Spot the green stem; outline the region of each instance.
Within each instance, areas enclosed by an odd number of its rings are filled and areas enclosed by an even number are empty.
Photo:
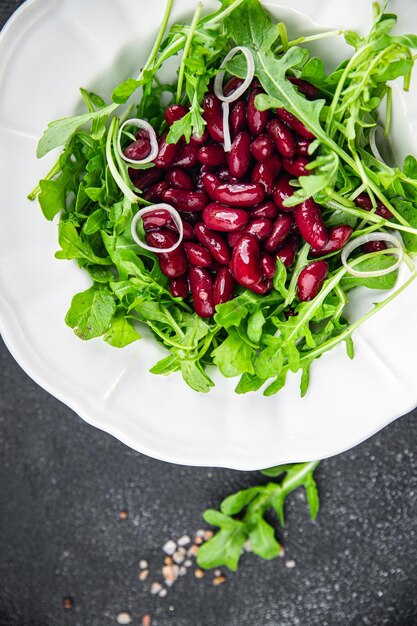
[[[288,473],[281,484],[281,488],[284,492],[285,496],[299,486],[303,484],[305,477],[316,469],[320,462],[319,460],[296,465],[300,468],[298,472],[291,473],[293,472]]]
[[[188,33],[184,48],[183,54],[179,70],[178,79],[176,98],[178,104],[181,100],[181,97],[183,85],[185,70],[185,64],[190,50],[193,37],[195,32],[196,26],[201,14],[202,10],[202,4],[200,1],[197,5]]]
[[[173,4],[173,0],[167,0],[167,4],[164,15],[162,19],[161,25],[159,30],[153,47],[147,61],[145,65],[138,76],[137,81],[140,81],[143,77],[146,71],[150,68],[154,61],[156,57],[164,35],[172,8]]]

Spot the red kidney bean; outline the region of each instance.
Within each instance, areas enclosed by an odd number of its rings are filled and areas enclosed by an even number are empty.
[[[387,249],[387,245],[385,241],[369,241],[361,246],[361,249],[366,253],[378,252]]]
[[[232,269],[234,276],[238,283],[246,287],[251,287],[262,280],[262,274],[260,260],[260,245],[256,238],[250,235],[244,234],[239,240],[233,250],[232,257]]]
[[[224,141],[223,122],[223,116],[222,107],[219,99],[214,94],[208,93],[204,98],[202,106],[203,108],[202,118],[206,121],[209,135],[216,141],[221,143]]]
[[[175,226],[171,215],[168,210],[160,209],[155,209],[155,210],[142,216],[142,220],[145,231],[149,231],[166,227],[174,230]]]
[[[262,202],[265,196],[265,192],[263,186],[258,183],[224,183],[215,188],[214,195],[215,200],[221,203],[235,207],[250,207]]]
[[[308,170],[306,167],[310,161],[307,157],[298,157],[293,159],[289,159],[283,158],[282,161],[283,168],[290,174],[295,177],[303,176],[307,176],[312,174],[313,170]]]
[[[163,171],[157,167],[153,167],[145,170],[136,170],[132,168],[129,168],[129,175],[131,178],[132,182],[137,188],[142,190],[150,186],[159,181],[163,178]]]
[[[192,176],[193,181],[196,189],[200,191],[204,191],[203,178],[204,174],[209,173],[211,173],[212,170],[213,169],[203,164],[200,168],[196,168],[193,173]]]
[[[293,158],[295,154],[295,138],[292,132],[280,119],[274,118],[268,123],[267,130],[269,135],[274,142],[277,150],[284,158]]]
[[[234,279],[231,273],[227,267],[222,267],[224,268],[220,269],[215,279],[214,286],[214,305],[222,304],[232,299],[234,294]]]
[[[154,162],[157,167],[166,168],[171,166],[174,162],[176,158],[178,152],[179,144],[168,144],[166,141],[167,133],[165,133],[159,141],[159,147],[158,154],[154,161]]]
[[[182,169],[178,167],[172,167],[167,173],[165,178],[172,187],[176,189],[188,190],[190,191],[194,190],[194,185],[192,181],[190,176]]]
[[[284,243],[279,249],[275,256],[275,257],[280,259],[284,265],[288,268],[293,264],[296,254],[299,248],[299,239],[293,236],[289,236]]]
[[[312,141],[311,139],[307,139],[303,137],[299,137],[296,139],[295,150],[295,154],[298,156],[309,156],[309,152],[308,151]]]
[[[212,279],[209,272],[205,268],[191,266],[189,272],[189,278],[191,291],[193,299],[194,311],[202,318],[212,317],[214,313],[214,296]]]
[[[187,271],[188,263],[184,248],[181,243],[174,251],[166,253],[162,251],[158,255],[158,259],[161,270],[164,274],[170,278],[176,278],[183,275]],[[177,236],[171,231],[167,229],[161,229],[157,231],[148,232],[146,235],[146,241],[148,245],[161,249],[168,248],[174,244],[177,240]]]
[[[326,227],[323,221],[320,208],[311,197],[300,204],[296,205],[293,211],[296,223],[301,235],[307,243],[309,243],[314,249],[321,250],[327,243],[329,238]]]
[[[319,251],[312,248],[311,253],[314,256],[321,255],[339,250],[346,244],[350,237],[352,233],[352,228],[348,225],[338,225],[329,230],[329,239],[326,245]]]
[[[190,265],[199,267],[203,267],[210,268],[212,261],[212,257],[209,251],[200,244],[192,242],[184,242],[184,248],[188,258]]]
[[[195,237],[194,232],[192,225],[188,222],[184,220],[182,220],[183,226],[183,240],[186,241],[195,241]]]
[[[266,254],[261,254],[261,262],[263,277],[269,279],[273,278],[276,272],[276,264],[274,260],[270,255]]]
[[[276,112],[279,118],[287,124],[299,135],[308,139],[315,139],[314,134],[306,128],[302,122],[294,115],[288,111],[282,108],[277,108]]]
[[[265,129],[267,125],[270,115],[268,110],[264,111],[260,111],[256,108],[255,104],[255,100],[256,96],[263,92],[255,88],[250,94],[247,103],[247,120],[249,131],[251,135],[256,136],[262,133]]]
[[[240,183],[239,179],[231,175],[230,172],[227,167],[223,167],[218,170],[217,169],[216,175],[221,182]]]
[[[273,225],[270,219],[263,218],[259,218],[249,222],[245,229],[245,232],[255,237],[260,241],[262,241],[267,238],[270,234],[272,230]]]
[[[214,259],[222,265],[227,265],[230,261],[230,250],[226,242],[220,234],[220,233],[213,231],[204,224],[200,222],[195,225],[194,230],[195,235],[198,241],[210,252]]]
[[[154,184],[146,189],[146,190],[143,194],[143,196],[147,201],[156,203],[161,201],[162,197],[162,193],[166,190],[170,188],[169,182],[165,181],[161,181]]]
[[[215,191],[220,184],[220,180],[215,174],[208,172],[202,176],[202,182],[204,189],[210,198],[213,200],[215,199]]]
[[[266,134],[265,133],[258,135],[252,142],[250,148],[252,154],[257,161],[261,162],[265,161],[271,157],[274,151],[274,144],[271,138]]]
[[[315,261],[306,266],[300,273],[297,283],[298,289],[298,294],[300,301],[311,301],[319,292],[328,273],[329,267],[327,262],[323,260],[318,261]]]
[[[272,230],[264,245],[265,251],[271,253],[277,249],[279,245],[283,243],[289,234],[292,228],[293,220],[291,216],[284,213],[285,214],[280,214],[272,226]]]
[[[187,108],[179,104],[172,104],[167,107],[164,113],[165,119],[168,125],[171,126],[174,122],[179,120],[183,118],[188,112]]]
[[[208,199],[205,193],[200,191],[189,191],[177,189],[168,189],[162,193],[162,200],[171,205],[178,210],[185,212],[191,212],[202,211],[208,201]]]
[[[249,222],[249,216],[246,210],[227,207],[217,203],[209,203],[203,211],[202,218],[207,227],[215,231],[226,232],[230,232],[238,230],[244,227]]]
[[[190,169],[194,167],[198,162],[198,147],[190,144],[185,144],[180,146],[177,153],[175,158],[172,164],[174,166],[181,167],[185,169]]]
[[[225,266],[221,264],[218,261],[213,258],[209,270],[216,276],[220,270]]]
[[[212,167],[223,165],[226,161],[226,154],[222,146],[218,144],[208,144],[201,147],[197,154],[198,161],[203,164]]]
[[[265,161],[261,163],[257,161],[252,171],[251,182],[260,184],[264,189],[266,194],[268,195],[272,194],[275,184],[276,179],[281,169],[281,160],[279,156],[275,154]]]
[[[180,297],[185,299],[188,294],[189,289],[188,280],[188,276],[184,275],[177,278],[173,278],[169,280],[170,291],[174,297]]]
[[[249,288],[249,289],[258,294],[264,295],[265,294],[272,289],[273,283],[272,285],[272,281],[262,279],[262,280],[255,284],[247,287]]]
[[[356,197],[354,201],[360,208],[364,210],[369,211],[373,210],[372,201],[368,194],[362,193]],[[376,200],[376,207],[375,214],[386,219],[391,219],[393,216],[391,212],[380,200]]]
[[[287,174],[283,173],[277,182],[272,194],[274,202],[282,211],[288,212],[293,211],[293,207],[287,207],[284,205],[284,201],[292,196],[296,189],[292,186],[290,184],[291,177]]]
[[[236,76],[232,76],[227,82],[223,88],[223,92],[224,96],[228,96],[235,92],[243,83],[243,79],[241,79]]]
[[[229,169],[231,175],[238,178],[242,178],[247,172],[249,168],[251,160],[250,143],[250,136],[246,131],[241,131],[236,136],[232,144],[231,149],[227,156],[227,162]]]
[[[271,201],[267,201],[260,204],[249,211],[250,217],[252,219],[266,218],[267,219],[272,220],[276,218],[278,214],[278,207]]]
[[[209,134],[206,128],[202,134],[199,138],[196,134],[192,134],[190,138],[190,142],[189,142],[191,145],[200,147],[205,144],[208,140],[209,138]]]
[[[140,161],[146,157],[150,152],[151,148],[149,138],[140,138],[134,142],[129,145],[124,151],[124,156],[132,160]]]
[[[240,99],[233,107],[230,114],[230,124],[234,135],[246,128],[246,119],[247,121],[246,112],[246,103]]]
[[[318,96],[318,90],[315,86],[308,82],[302,79],[290,76],[286,78],[292,83],[296,85],[300,93],[306,96],[307,99],[312,100],[316,99]]]

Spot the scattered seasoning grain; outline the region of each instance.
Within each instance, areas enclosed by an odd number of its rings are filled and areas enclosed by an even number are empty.
[[[198,546],[195,544],[194,544],[188,549],[187,554],[188,557],[192,556],[196,556],[198,551]]]
[[[206,542],[214,536],[214,532],[211,530],[206,530],[203,537]]]
[[[164,564],[167,565],[171,565],[173,564],[173,560],[171,556],[168,556],[164,558]]]
[[[64,609],[71,609],[73,606],[74,602],[72,597],[68,596],[68,597],[63,598],[62,604]]]
[[[178,571],[179,576],[183,576],[186,575],[187,571],[187,568],[185,566],[181,566],[179,569],[179,573]]]
[[[290,569],[295,568],[296,566],[296,562],[293,560],[288,560],[285,562],[285,566]]]
[[[184,535],[180,537],[177,542],[178,546],[185,546],[191,543],[191,539],[188,535]]]
[[[192,566],[192,561],[189,559],[187,559],[186,561],[185,559],[184,566],[188,568]]]
[[[144,581],[148,578],[149,574],[149,570],[147,569],[143,570],[139,573],[139,580],[143,582]]]
[[[126,625],[130,624],[132,620],[131,615],[127,612],[122,612],[118,614],[116,620],[118,624],[122,625]]]
[[[142,559],[141,561],[140,559],[139,565],[140,569],[148,569],[148,561],[144,559]]]
[[[202,537],[197,536],[195,539],[194,543],[197,545],[201,545],[203,542],[204,541]]]
[[[154,581],[151,586],[150,592],[154,595],[160,592],[162,588],[162,586],[158,581]]]
[[[200,568],[196,568],[194,572],[194,576],[199,579],[203,578],[205,575],[205,571]]]
[[[222,571],[220,569],[216,569],[214,572],[214,577],[217,577],[222,576]]]
[[[203,529],[199,529],[198,531],[197,529],[196,536],[199,537],[203,538],[206,531]]]
[[[244,547],[244,551],[247,552],[253,552],[250,540],[249,539],[245,542]]]
[[[226,579],[225,576],[218,576],[213,579],[212,583],[214,586],[218,586],[223,583],[224,583]]]
[[[142,626],[151,626],[151,616],[148,614],[147,614],[143,616],[142,621]]]
[[[183,553],[179,551],[176,551],[173,555],[173,559],[175,563],[179,564],[183,563],[184,559],[185,558]]]
[[[169,540],[164,544],[163,548],[162,548],[165,553],[171,556],[175,552],[177,547],[175,542],[173,540]]]
[[[168,589],[164,588],[159,592],[158,596],[161,597],[161,598],[166,596],[167,594],[167,590]]]
[[[165,580],[165,582],[168,586],[172,586],[172,585],[178,577],[178,573],[179,569],[177,565],[167,565],[162,568],[162,573]]]
[[[119,512],[119,518],[120,520],[124,520],[128,518],[128,512],[127,510],[123,510]]]

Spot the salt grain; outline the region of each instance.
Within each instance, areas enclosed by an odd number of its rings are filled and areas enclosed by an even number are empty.
[[[187,554],[187,556],[196,556],[198,551],[198,546],[194,544],[188,549]]]
[[[118,614],[116,619],[117,623],[121,625],[125,625],[130,624],[132,620],[131,615],[127,612],[122,612]]]
[[[162,588],[162,586],[159,582],[155,581],[154,581],[151,586],[150,592],[154,595],[160,592]]]
[[[222,576],[222,573],[220,569],[216,569],[214,572],[214,576],[217,577]]]
[[[146,570],[142,570],[139,574],[139,580],[143,582],[144,581],[148,578],[149,572],[149,570],[145,569]]]
[[[187,568],[192,566],[192,561],[190,559],[186,559],[188,560],[185,560],[184,564],[185,568],[186,566]]]
[[[173,559],[175,563],[179,564],[183,563],[184,559],[185,558],[183,553],[182,552],[176,551],[173,555]]]
[[[191,538],[187,535],[183,535],[183,536],[179,538],[177,542],[178,546],[185,546],[191,543]]]
[[[158,596],[162,598],[166,596],[167,594],[167,590],[168,589],[164,588],[159,592]]]
[[[215,578],[214,578],[212,582],[212,583],[214,586],[218,586],[223,583],[225,582],[226,578],[223,576],[219,576]]]
[[[200,537],[203,538],[206,531],[203,529],[198,529],[196,533],[196,537]]]
[[[206,542],[214,536],[214,532],[211,530],[206,530],[203,537]]]
[[[187,572],[187,568],[184,566],[183,566],[179,568],[179,576],[184,576]]]
[[[148,562],[146,560],[142,559],[141,561],[140,559],[139,565],[140,569],[147,569],[148,567]]]
[[[250,540],[249,539],[245,542],[244,547],[244,551],[247,552],[252,552],[252,548]]]
[[[293,560],[289,560],[285,562],[285,565],[288,569],[292,569],[296,567],[296,562]]]
[[[203,578],[205,575],[205,573],[201,568],[197,568],[194,572],[194,576],[199,579]]]
[[[176,543],[172,540],[168,540],[164,545],[162,549],[168,555],[173,555],[176,550]]]

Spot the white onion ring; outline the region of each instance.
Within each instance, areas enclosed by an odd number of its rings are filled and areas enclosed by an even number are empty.
[[[375,277],[386,275],[396,270],[400,265],[404,258],[404,248],[399,236],[398,237],[389,233],[379,232],[373,232],[371,233],[365,234],[349,242],[343,249],[341,256],[342,263],[346,269],[351,275],[362,278]],[[370,241],[384,241],[394,245],[398,250],[392,250],[391,254],[397,255],[397,260],[392,266],[380,270],[368,271],[361,271],[353,269],[348,263],[348,258],[353,250]],[[389,247],[386,252],[389,253]]]
[[[151,162],[155,159],[158,153],[158,142],[155,130],[147,121],[137,118],[133,118],[124,122],[121,126],[119,130],[117,142],[117,147],[119,155],[124,161],[133,164],[143,164]],[[150,141],[151,149],[148,155],[143,160],[137,160],[131,159],[125,156],[122,149],[121,143],[123,130],[126,125],[129,125],[146,130],[148,132]]]
[[[247,74],[244,81],[233,93],[226,97],[223,92],[223,82],[225,71],[219,71],[216,76],[214,82],[214,94],[223,102],[231,103],[238,99],[246,90],[248,88],[254,77],[255,65],[253,56],[251,52],[247,47],[237,46],[232,49],[226,56],[220,66],[220,70],[226,66],[226,65],[237,52],[242,52],[246,59],[247,63]]]
[[[131,233],[132,237],[137,244],[139,246],[147,250],[159,254],[172,252],[179,247],[183,239],[183,225],[181,217],[174,207],[168,204],[164,203],[156,204],[140,209],[135,215],[132,220],[131,227]],[[140,239],[137,233],[137,223],[142,216],[155,211],[156,210],[165,210],[170,213],[176,226],[177,226],[179,235],[178,240],[170,248],[157,248],[146,244]]]
[[[377,138],[377,132],[382,133],[385,142],[387,154],[388,158],[392,163],[394,159],[390,157],[391,149],[385,138],[385,134],[384,129],[379,125],[375,125],[377,126],[372,127],[369,133],[369,146],[372,153],[374,157],[385,165],[392,167],[388,162],[387,164],[387,159],[383,158],[377,146],[376,140]]]
[[[222,102],[223,118],[223,129],[224,139],[223,144],[225,152],[230,152],[232,143],[231,140],[230,128],[229,119],[229,102]]]

